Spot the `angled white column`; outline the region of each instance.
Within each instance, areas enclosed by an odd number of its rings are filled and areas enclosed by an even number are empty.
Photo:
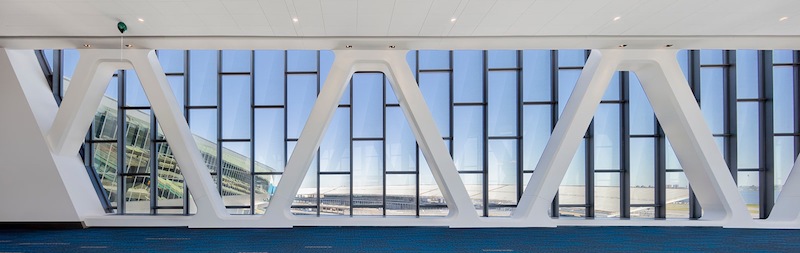
[[[719,149],[715,143],[710,130],[676,60],[676,50],[661,50],[657,49],[645,50],[611,49],[607,50],[593,50],[557,124],[547,145],[541,159],[513,217],[534,224],[547,221],[547,211],[554,196],[606,89],[615,70],[630,70],[636,73],[659,121],[675,150],[677,156],[704,210],[703,220],[711,220],[727,226],[745,226],[752,221]]]
[[[702,219],[723,221],[726,226],[741,226],[752,223],[751,218],[721,152],[715,143],[711,131],[708,126],[676,59],[677,50],[644,50],[625,52],[626,69],[636,73],[659,121],[672,146],[688,180],[704,211]]]
[[[451,226],[465,226],[470,223],[474,224],[477,220],[476,213],[444,142],[436,127],[434,120],[405,60],[406,51],[396,50],[346,50],[344,51],[335,51],[336,58],[292,154],[288,162],[280,183],[268,207],[263,219],[271,221],[268,226],[286,227],[292,224],[291,220],[322,219],[297,217],[291,214],[290,207],[319,146],[351,77],[355,71],[377,71],[385,73],[397,95],[400,104],[423,153],[441,190],[450,210],[449,218]],[[352,225],[365,224],[375,224],[361,219],[354,219]],[[325,220],[318,224],[327,224]],[[399,223],[393,225],[402,225],[403,220]]]
[[[771,211],[767,220],[770,221],[783,222],[797,227],[800,223],[800,156],[798,156],[790,172],[776,201],[775,205]]]
[[[618,61],[613,57],[606,56],[604,52],[593,50],[584,67],[572,93],[554,129],[530,181],[521,198],[516,211],[512,214],[512,218],[524,220],[527,224],[543,226],[554,226],[547,212],[588,127],[617,67]]]
[[[154,50],[129,50],[125,53],[131,61],[160,126],[168,142],[187,185],[191,191],[191,195],[197,206],[197,223],[209,223],[220,224],[216,222],[228,215],[219,193],[216,192],[216,188],[190,130],[157,57]]]
[[[77,154],[101,101],[107,86],[115,71],[132,67],[127,59],[120,59],[118,50],[111,52],[113,50],[79,50],[80,57],[70,84],[53,123],[46,135],[54,154]]]

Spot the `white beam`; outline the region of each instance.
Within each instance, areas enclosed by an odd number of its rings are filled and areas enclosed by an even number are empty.
[[[588,127],[616,69],[618,62],[615,58],[605,56],[604,52],[597,50],[593,50],[584,67],[578,80],[554,129],[530,181],[521,198],[517,208],[512,217],[530,224],[545,226],[554,226],[547,212]]]
[[[798,156],[786,180],[776,201],[775,205],[771,211],[767,220],[770,221],[789,223],[796,227],[800,227],[800,156]],[[772,190],[772,186],[768,186],[768,190]]]

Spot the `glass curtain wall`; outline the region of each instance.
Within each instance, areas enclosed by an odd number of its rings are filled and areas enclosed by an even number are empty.
[[[510,216],[534,171],[552,131],[578,79],[589,50],[476,50],[472,51],[411,51],[406,58],[477,211],[480,216]],[[157,53],[174,93],[227,208],[231,214],[262,214],[268,205],[335,57],[331,51],[161,50]],[[448,206],[434,180],[391,87],[383,73],[361,72],[354,74],[291,209],[297,215],[375,215],[446,216]],[[715,50],[683,50],[676,55],[696,99],[753,217],[767,218],[800,149],[798,71],[800,55],[797,51]],[[635,73],[619,72],[614,75],[553,202],[553,217],[659,218],[698,218],[703,215],[666,135],[661,130]],[[80,152],[107,211],[123,214],[190,214],[195,212],[188,190],[134,70],[121,70],[113,76]],[[64,97],[79,57],[76,50],[42,50],[37,52],[57,102]]]

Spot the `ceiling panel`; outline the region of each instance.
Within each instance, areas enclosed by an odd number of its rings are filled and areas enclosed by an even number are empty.
[[[554,35],[625,36],[750,35],[800,35],[797,28],[800,21],[800,0],[685,0],[663,1],[619,0],[135,0],[0,0],[0,36],[117,36],[116,21],[124,21],[130,26],[126,36],[158,36],[181,35],[214,36],[245,35],[308,36],[541,36]],[[781,16],[789,19],[780,22]]]

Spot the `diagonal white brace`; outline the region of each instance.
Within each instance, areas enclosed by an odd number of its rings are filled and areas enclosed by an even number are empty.
[[[792,169],[789,174],[777,199],[775,205],[769,214],[768,221],[791,222],[796,227],[800,222],[800,155],[796,159]]]
[[[211,177],[187,123],[182,113],[154,50],[127,50],[126,55],[131,61],[156,117],[161,127],[184,177],[185,181],[198,208],[197,216],[203,217],[197,221],[212,222],[228,216],[222,200],[219,193],[215,191],[216,187]]]

